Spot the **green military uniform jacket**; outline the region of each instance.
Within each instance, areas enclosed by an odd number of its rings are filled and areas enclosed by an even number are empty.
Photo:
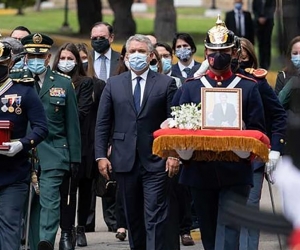
[[[60,169],[69,170],[70,168],[70,163],[81,163],[81,149],[80,132],[77,102],[75,91],[70,77],[51,70],[48,66],[39,96],[46,112],[49,133],[46,139],[36,147],[39,160],[39,164],[42,170]],[[23,70],[12,70],[10,73],[12,78],[27,78],[33,77],[32,73],[25,69]]]

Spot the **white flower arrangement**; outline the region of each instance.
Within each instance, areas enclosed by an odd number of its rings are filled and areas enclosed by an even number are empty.
[[[172,117],[168,122],[169,128],[177,128],[181,129],[194,130],[201,129],[201,103],[197,104],[193,103],[189,103],[191,104],[183,104],[179,106],[175,106],[171,107],[172,112],[171,113]]]

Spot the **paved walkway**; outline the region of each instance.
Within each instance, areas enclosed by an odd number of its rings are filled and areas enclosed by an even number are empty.
[[[112,250],[116,249],[121,250],[129,250],[128,239],[122,242],[115,238],[115,233],[108,232],[102,217],[101,198],[97,198],[97,207],[96,228],[96,232],[92,233],[87,233],[88,246],[84,248],[76,247],[76,249],[89,250]],[[272,235],[264,233],[261,234],[260,245],[259,250],[274,250],[279,249],[278,241],[276,235]],[[262,209],[266,209],[271,211],[271,205],[268,187],[266,180],[263,188],[263,192],[261,204]],[[191,246],[181,246],[181,250],[204,250],[201,243],[199,231],[193,231],[192,235],[197,245]],[[273,191],[277,210],[281,212],[281,203],[280,199],[279,194],[275,186],[273,186]],[[58,250],[58,245],[60,233],[58,233],[56,241],[56,246],[55,250]],[[283,238],[281,242],[284,242]]]

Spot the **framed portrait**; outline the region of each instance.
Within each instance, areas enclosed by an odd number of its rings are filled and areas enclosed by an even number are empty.
[[[202,125],[202,129],[231,129],[242,130],[242,100],[241,102],[242,94],[242,89],[238,88],[230,88],[232,89],[224,88],[201,88],[201,95]]]

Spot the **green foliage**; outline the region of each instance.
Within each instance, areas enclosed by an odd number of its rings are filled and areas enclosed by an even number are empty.
[[[32,6],[35,4],[35,0],[3,0],[0,2],[5,3],[7,9],[8,8],[15,8],[20,9],[25,7]]]

